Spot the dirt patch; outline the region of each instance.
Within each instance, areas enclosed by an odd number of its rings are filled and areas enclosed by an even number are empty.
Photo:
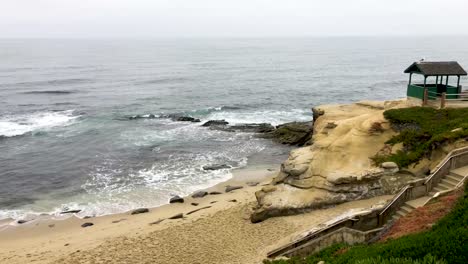
[[[390,229],[384,234],[379,242],[383,242],[390,239],[395,239],[409,234],[416,233],[428,230],[440,219],[442,218],[450,212],[458,199],[463,193],[462,191],[457,191],[453,193],[439,198],[422,207],[416,209],[405,216],[398,219]]]

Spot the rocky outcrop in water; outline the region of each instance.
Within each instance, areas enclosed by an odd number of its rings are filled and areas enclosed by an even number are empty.
[[[312,137],[313,131],[312,122],[290,122],[292,123],[287,123],[277,126],[275,130],[271,131],[263,137],[272,138],[275,142],[283,144],[303,146],[312,144]]]
[[[251,222],[259,222],[269,217],[299,213],[306,210],[329,206],[353,200],[369,198],[374,196],[394,193],[414,178],[411,174],[398,173],[398,167],[393,164],[385,164],[381,167],[375,167],[373,163],[369,158],[373,156],[385,146],[385,142],[395,133],[383,116],[383,111],[390,108],[405,106],[400,100],[393,102],[362,102],[350,105],[326,106],[314,110],[315,119],[312,139],[314,144],[293,150],[286,161],[281,166],[281,170],[269,185],[256,192],[257,206],[251,217]],[[375,133],[372,128],[377,121],[381,126],[379,133]],[[303,129],[303,134],[308,130]]]

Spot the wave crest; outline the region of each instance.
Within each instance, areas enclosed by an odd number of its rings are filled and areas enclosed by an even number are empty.
[[[65,126],[70,124],[80,116],[74,114],[74,110],[68,110],[64,111],[58,111],[54,112],[50,111],[46,112],[40,112],[29,114],[14,116],[0,118],[0,137],[13,137],[36,131],[49,129],[55,127],[61,126]]]

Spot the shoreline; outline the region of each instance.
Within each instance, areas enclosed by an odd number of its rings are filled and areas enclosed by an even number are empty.
[[[208,187],[197,189],[193,192],[185,196],[180,196],[185,199],[190,197],[195,193],[199,191],[205,191],[212,192],[212,191],[224,193],[223,185],[228,184],[228,185],[241,184],[245,185],[250,181],[262,181],[266,177],[270,178],[274,176],[268,175],[279,172],[278,164],[257,164],[254,165],[231,169],[227,174],[231,174],[230,178],[224,179],[213,185],[207,183]],[[4,218],[0,219],[0,233],[9,226],[14,227],[24,226],[37,221],[63,221],[72,218],[84,219],[89,218],[94,218],[131,213],[132,211],[140,208],[139,206],[126,211],[114,213],[106,213],[98,215],[88,216],[90,215],[78,216],[79,213],[64,213],[62,214],[58,212],[52,213],[40,212],[30,213],[30,217],[24,217],[16,219],[12,218]],[[159,205],[146,207],[151,210],[163,206],[169,205],[169,198],[167,202]],[[257,176],[257,173],[264,176]],[[268,171],[263,174],[263,170]],[[23,221],[23,223],[18,223],[18,221]],[[74,211],[73,207],[70,211]]]
[[[13,263],[87,263],[86,258],[101,259],[102,251],[121,246],[126,248],[117,251],[125,251],[146,244],[137,241],[156,239],[162,248],[157,249],[168,251],[164,254],[157,253],[151,257],[161,259],[153,263],[192,263],[190,259],[197,253],[198,263],[219,263],[223,259],[229,263],[260,263],[266,256],[266,252],[283,243],[301,235],[309,229],[338,217],[346,215],[350,210],[370,208],[391,198],[391,196],[379,197],[347,203],[326,209],[316,210],[298,215],[274,218],[258,224],[252,224],[249,219],[252,208],[256,204],[254,193],[262,188],[264,184],[269,183],[278,170],[269,171],[271,166],[235,170],[231,179],[204,190],[211,192],[215,190],[222,193],[217,195],[208,195],[202,198],[184,197],[185,202],[181,204],[168,204],[149,209],[148,213],[133,215],[129,212],[84,219],[73,217],[63,220],[37,220],[24,224],[10,227],[0,232],[0,262]],[[241,185],[245,187],[227,193],[223,192],[226,185]],[[116,259],[114,263],[141,263],[145,260],[134,261],[130,259]],[[207,248],[195,246],[188,250],[183,243],[193,243],[204,244]],[[219,252],[225,250],[230,254],[238,252],[226,259]],[[166,219],[181,213],[185,214],[183,218],[175,219]],[[250,181],[259,181],[257,186],[245,185]],[[90,222],[94,225],[84,228],[80,225]],[[111,263],[114,257],[100,261]],[[238,260],[231,258],[238,254],[242,254]],[[226,239],[231,241],[226,246],[222,245]],[[201,208],[205,208],[188,215],[187,213]],[[192,202],[198,202],[198,206],[191,205]],[[187,255],[190,250],[198,251]],[[182,246],[183,252],[177,249]],[[97,249],[100,253],[94,253]]]

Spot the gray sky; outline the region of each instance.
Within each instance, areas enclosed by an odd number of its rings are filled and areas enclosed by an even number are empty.
[[[280,0],[112,0],[0,0],[0,37],[32,37],[57,38],[132,37],[259,37],[286,36],[384,35],[405,35],[468,34],[468,0]]]

